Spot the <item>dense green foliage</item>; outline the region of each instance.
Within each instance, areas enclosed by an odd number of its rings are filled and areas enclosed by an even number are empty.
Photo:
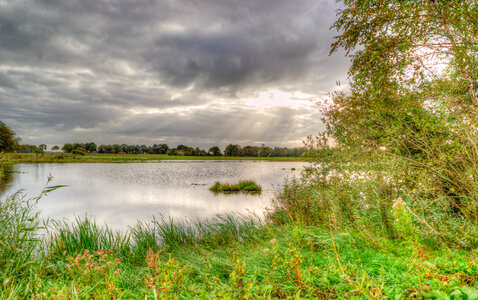
[[[209,190],[217,193],[222,192],[226,193],[235,192],[261,192],[262,190],[261,186],[256,183],[255,182],[250,180],[245,180],[247,181],[240,181],[236,184],[221,184],[220,182],[216,182]]]
[[[442,218],[463,218],[477,222],[477,153],[477,136],[478,104],[476,94],[478,75],[478,21],[478,6],[476,1],[345,1],[346,8],[341,11],[334,27],[341,32],[333,46],[333,50],[341,47],[353,54],[352,65],[349,73],[351,81],[351,91],[334,94],[334,102],[325,110],[329,132],[350,155],[361,155],[366,163],[379,161],[381,165],[370,171],[388,178],[388,185],[395,197],[402,196],[411,205],[423,210],[423,215],[438,215]]]
[[[6,124],[1,121],[0,122],[0,152],[14,152],[16,149],[18,144],[18,140],[15,136],[15,133],[10,128],[6,126]]]
[[[44,153],[44,150],[38,146],[34,145],[22,144],[18,144],[15,152],[18,153],[29,153],[40,154]]]

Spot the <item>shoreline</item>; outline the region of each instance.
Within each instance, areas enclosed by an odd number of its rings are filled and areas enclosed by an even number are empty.
[[[159,163],[165,161],[270,161],[275,162],[298,161],[309,162],[314,160],[310,158],[298,157],[241,157],[219,156],[176,156],[149,154],[103,154],[77,155],[61,153],[30,154],[16,153],[9,153],[7,154],[3,154],[0,158],[0,163],[12,164],[17,163],[102,163]]]

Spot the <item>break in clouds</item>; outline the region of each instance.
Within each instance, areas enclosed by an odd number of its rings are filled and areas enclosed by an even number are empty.
[[[243,0],[239,1],[115,0],[7,0],[0,3],[0,119],[13,129],[24,143],[62,144],[67,142],[126,143],[150,144],[162,142],[174,145],[181,143],[197,146],[225,145],[229,143],[300,146],[305,136],[323,131],[320,110],[316,103],[326,99],[328,92],[334,90],[336,81],[345,79],[348,62],[343,55],[328,56],[333,33],[329,30],[338,7],[334,0]]]

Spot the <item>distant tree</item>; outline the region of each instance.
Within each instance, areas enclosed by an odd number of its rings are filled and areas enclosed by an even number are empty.
[[[35,145],[30,145],[25,144],[21,145],[18,145],[17,150],[15,150],[19,153],[32,153],[39,154],[44,153],[43,149],[42,149]]]
[[[60,149],[59,146],[56,145],[52,147],[51,150],[56,151]]]
[[[272,148],[268,147],[267,147],[263,144],[262,144],[259,151],[260,151],[259,154],[260,157],[267,157],[271,156],[273,151]]]
[[[226,156],[240,156],[241,152],[241,147],[239,145],[235,144],[229,144],[226,148],[224,154]]]
[[[44,148],[41,146],[45,146],[45,150],[46,149],[46,145],[42,144],[43,145],[39,145],[39,147],[38,147],[34,145],[32,145],[29,152],[37,154],[43,154],[44,152]]]
[[[15,132],[13,131],[8,127],[1,121],[0,122],[0,152],[14,152],[16,149],[18,145],[18,140],[20,140],[15,137]]]
[[[159,144],[161,145],[157,145],[157,153],[155,154],[166,154],[169,150],[169,148],[167,144]]]
[[[86,151],[91,152],[96,152],[97,150],[97,145],[95,143],[91,142],[84,144],[84,147]]]
[[[128,147],[128,145],[124,144],[119,145],[121,146],[122,152],[127,153]]]
[[[148,146],[144,145],[141,145],[140,147],[142,155],[143,154],[151,154],[152,152],[152,148]]]
[[[38,147],[44,151],[48,148],[47,147],[45,144],[40,144]]]
[[[120,153],[122,152],[122,148],[119,144],[115,144],[111,147],[113,147],[113,153]]]
[[[176,148],[178,151],[178,153],[182,153],[182,155],[188,156],[192,156],[194,153],[194,148],[190,147],[189,146],[180,144]]]
[[[71,153],[74,148],[75,147],[71,144],[64,144],[64,145],[61,150],[62,150],[66,153]]]
[[[260,148],[251,146],[247,146],[243,148],[241,152],[242,155],[248,157],[257,157],[259,154],[259,149]]]
[[[222,154],[220,148],[218,146],[214,146],[210,148],[209,147],[208,153],[209,155],[214,156],[222,156]]]
[[[114,149],[112,145],[108,145],[104,146],[104,149],[105,153],[109,153],[109,154],[113,153],[113,149]]]

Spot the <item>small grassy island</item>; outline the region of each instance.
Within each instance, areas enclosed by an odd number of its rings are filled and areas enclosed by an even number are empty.
[[[262,191],[262,190],[261,186],[256,183],[255,182],[250,180],[245,180],[247,181],[240,181],[236,184],[221,184],[220,182],[216,182],[211,188],[210,186],[210,191],[217,193],[222,192],[226,193],[241,192],[247,192],[258,193]]]

